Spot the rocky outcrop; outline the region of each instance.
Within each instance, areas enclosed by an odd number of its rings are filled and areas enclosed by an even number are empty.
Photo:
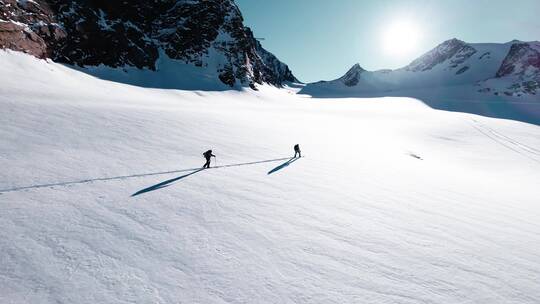
[[[0,0],[0,48],[5,48],[23,52],[42,58],[50,57],[57,42],[66,38],[66,34],[62,27],[56,22],[54,13],[49,6],[41,1],[25,0]]]
[[[525,76],[535,76],[540,78],[540,43],[533,43],[520,42],[512,44],[512,45],[508,54],[501,65],[496,75],[497,78],[513,75],[524,77]]]
[[[45,58],[47,54],[47,46],[41,37],[31,31],[27,31],[24,25],[16,24],[16,23],[0,21],[0,47],[28,53],[40,58]]]
[[[293,74],[287,65],[282,62],[274,55],[263,48],[259,41],[255,40],[256,44],[256,53],[261,59],[263,64],[258,68],[267,71],[261,74],[263,78],[262,82],[274,83],[295,82],[299,82]],[[250,34],[251,36],[254,34]]]
[[[536,95],[539,90],[540,92],[540,42],[517,42],[512,44],[510,50],[501,65],[496,75],[496,78],[501,79],[511,79],[513,80],[511,85],[507,87],[504,93],[508,95],[514,95],[529,94]]]
[[[340,81],[345,85],[349,87],[355,86],[359,83],[361,75],[365,71],[359,64],[355,64],[354,66],[350,68],[348,72],[345,75],[338,79]]]
[[[102,64],[112,67],[132,66],[142,69],[156,70],[156,61],[162,52],[171,58],[199,67],[214,69],[218,79],[231,86],[240,85],[244,86],[265,83],[279,86],[288,81],[297,81],[288,67],[261,46],[250,29],[244,26],[241,13],[233,0],[155,0],[151,1],[63,0],[0,0],[0,47],[26,52],[41,58],[48,57],[58,62],[82,66],[94,66]]]

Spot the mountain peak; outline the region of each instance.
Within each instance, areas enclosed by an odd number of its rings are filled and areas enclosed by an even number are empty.
[[[268,83],[279,87],[283,82],[296,80],[289,68],[272,54],[262,48],[249,28],[244,26],[242,14],[233,0],[220,0],[100,1],[39,0],[31,1],[4,0],[9,5],[0,5],[0,16],[8,16],[6,20],[0,20],[0,47],[28,53],[40,58],[50,58],[57,62],[81,66],[98,66],[102,64],[113,68],[129,66],[144,69],[155,70],[159,56],[162,52],[172,59],[212,71],[216,79],[232,87]]]
[[[364,71],[366,70],[362,68],[359,63],[357,63],[353,65],[349,70],[350,71]]]
[[[454,38],[440,44],[433,49],[414,61],[405,68],[406,70],[416,72],[429,70],[451,58],[455,57],[459,57],[452,61],[452,66],[457,66],[475,53],[477,52],[473,47],[461,40]]]
[[[342,82],[347,86],[351,87],[357,85],[360,79],[360,75],[364,72],[367,71],[361,67],[359,63],[356,63],[356,64],[352,66],[344,76],[339,79]]]
[[[449,39],[440,44],[438,47],[440,46],[447,45],[463,45],[467,43],[459,39],[455,38],[450,38],[452,39]]]

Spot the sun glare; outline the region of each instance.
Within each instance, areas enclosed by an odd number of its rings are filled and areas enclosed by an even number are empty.
[[[418,28],[414,23],[407,21],[395,21],[388,26],[382,33],[382,42],[384,51],[387,55],[396,56],[406,56],[415,51],[418,47],[420,36],[420,32]]]

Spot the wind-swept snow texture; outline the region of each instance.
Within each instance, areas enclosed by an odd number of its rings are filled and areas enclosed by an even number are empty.
[[[537,303],[540,298],[540,128],[534,125],[467,114],[433,110],[413,98],[336,99],[305,99],[286,90],[262,86],[259,91],[194,92],[145,88],[105,81],[54,63],[43,61],[21,53],[1,52],[0,63],[0,303],[456,303]],[[219,168],[198,171],[204,162],[201,152],[213,149]],[[299,143],[306,157],[290,161],[295,143]]]

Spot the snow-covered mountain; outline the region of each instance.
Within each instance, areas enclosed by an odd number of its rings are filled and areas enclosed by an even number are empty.
[[[495,117],[516,119],[534,123],[540,123],[540,43],[512,41],[504,44],[490,43],[467,43],[454,38],[443,43],[402,68],[393,70],[365,71],[359,64],[355,64],[344,76],[332,81],[322,81],[305,85],[300,93],[318,97],[362,97],[401,96],[419,98],[429,105],[439,109],[467,112]]]
[[[540,42],[524,42],[514,41],[502,44],[490,43],[468,43],[455,39],[446,41],[427,53],[415,60],[405,67],[395,70],[366,71],[356,64],[341,78],[331,81],[323,81],[306,85],[305,93],[320,90],[351,92],[377,92],[467,85],[479,87],[477,91],[489,93],[496,95],[503,94],[512,96],[535,95],[540,87]],[[490,86],[492,79],[496,79],[500,82],[498,86]]]
[[[98,79],[66,66],[16,52],[0,50],[0,302],[21,304],[216,303],[360,303],[419,304],[504,303],[537,304],[540,297],[540,201],[540,126],[468,114],[434,110],[411,98],[338,99],[310,99],[264,84],[258,90],[211,92],[151,89]],[[205,150],[213,148],[218,167],[200,171]],[[293,145],[299,143],[305,158],[292,159]]]
[[[289,68],[272,54],[264,49],[254,37],[252,31],[243,25],[243,19],[240,11],[233,0],[98,1],[37,0],[1,0],[0,5],[0,47],[25,52],[41,58],[50,58],[57,62],[81,66],[103,66],[155,70],[160,68],[157,62],[170,59],[184,63],[188,67],[178,73],[185,74],[198,70],[204,72],[206,77],[217,79],[229,86],[252,86],[265,83],[281,86],[284,82],[297,81]],[[202,78],[200,74],[192,77]]]

